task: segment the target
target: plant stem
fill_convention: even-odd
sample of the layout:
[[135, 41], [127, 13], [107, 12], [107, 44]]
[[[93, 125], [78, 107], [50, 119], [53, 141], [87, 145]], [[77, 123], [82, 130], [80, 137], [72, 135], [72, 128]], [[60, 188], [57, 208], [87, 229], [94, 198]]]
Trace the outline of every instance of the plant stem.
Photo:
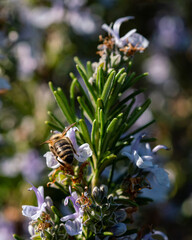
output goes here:
[[99, 172], [97, 168], [93, 175], [92, 182], [92, 191], [94, 187], [98, 185], [99, 176]]

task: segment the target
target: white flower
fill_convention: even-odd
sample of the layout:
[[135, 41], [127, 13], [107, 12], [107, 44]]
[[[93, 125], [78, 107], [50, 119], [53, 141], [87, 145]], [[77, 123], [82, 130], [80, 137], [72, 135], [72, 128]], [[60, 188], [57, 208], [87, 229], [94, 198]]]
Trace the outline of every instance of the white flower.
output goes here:
[[155, 156], [156, 152], [161, 149], [165, 149], [168, 150], [167, 146], [162, 145], [158, 145], [151, 150], [149, 143], [145, 143], [145, 144], [140, 142], [143, 136], [141, 134], [139, 137], [134, 140], [131, 144], [131, 146], [128, 146], [122, 149], [121, 154], [127, 157], [134, 163], [135, 163], [138, 168], [151, 172], [154, 176], [157, 182], [161, 185], [169, 187], [170, 183], [169, 181], [168, 174], [164, 169], [160, 167], [156, 164], [154, 164]]
[[115, 41], [115, 44], [119, 47], [123, 47], [127, 45], [129, 41], [134, 47], [135, 46], [143, 48], [147, 48], [149, 43], [149, 41], [141, 35], [137, 33], [136, 34], [136, 29], [133, 29], [131, 30], [122, 37], [120, 37], [119, 32], [121, 24], [124, 22], [134, 18], [133, 16], [128, 16], [130, 17], [124, 17], [117, 19], [113, 25], [113, 27], [108, 26], [107, 24], [103, 24], [102, 27], [104, 30], [111, 34]]
[[[77, 127], [72, 127], [74, 128], [69, 129], [66, 134], [65, 136], [69, 138], [72, 144], [75, 151], [74, 156], [74, 158], [78, 160], [79, 162], [83, 162], [87, 160], [87, 158], [92, 156], [92, 151], [88, 143], [83, 144], [80, 146], [78, 146], [76, 139], [75, 132], [79, 130], [78, 129]], [[49, 151], [50, 152], [45, 153], [44, 156], [46, 159], [46, 163], [49, 168], [57, 169], [60, 165], [56, 159], [53, 153]], [[57, 159], [61, 162], [63, 161], [59, 158]]]
[[37, 198], [38, 206], [23, 205], [22, 208], [22, 214], [27, 217], [31, 218], [32, 220], [36, 220], [40, 217], [43, 212], [47, 212], [46, 211], [47, 204], [45, 199], [44, 198], [44, 190], [43, 186], [38, 186], [40, 187], [36, 188], [32, 185], [32, 187], [28, 190], [33, 190], [35, 193]]
[[74, 236], [77, 235], [82, 234], [82, 230], [83, 222], [82, 218], [83, 216], [83, 210], [77, 202], [78, 196], [76, 192], [71, 192], [71, 188], [70, 191], [71, 196], [66, 197], [64, 203], [65, 206], [68, 205], [69, 200], [71, 200], [72, 203], [75, 211], [75, 213], [69, 214], [61, 218], [61, 221], [66, 222], [65, 225], [66, 230], [67, 232], [70, 236]]

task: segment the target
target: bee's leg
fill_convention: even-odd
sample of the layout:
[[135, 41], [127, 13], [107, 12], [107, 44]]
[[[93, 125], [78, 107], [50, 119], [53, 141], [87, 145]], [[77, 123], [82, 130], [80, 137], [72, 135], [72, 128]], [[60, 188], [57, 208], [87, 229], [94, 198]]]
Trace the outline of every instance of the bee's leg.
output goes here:
[[62, 161], [62, 162], [57, 159], [57, 161], [61, 164], [61, 168], [63, 168], [60, 170], [63, 170], [65, 174], [71, 175], [74, 176], [74, 172], [73, 167], [72, 165], [66, 162]]
[[79, 183], [83, 182], [84, 178], [83, 180], [84, 171], [85, 167], [90, 163], [87, 161], [83, 163], [80, 167], [78, 172], [78, 176], [73, 179], [72, 180], [75, 185], [75, 183]]
[[63, 167], [61, 166], [56, 169], [55, 170], [52, 175], [52, 182], [48, 182], [47, 185], [48, 188], [50, 185], [55, 183], [56, 181], [56, 177], [55, 176], [58, 171], [63, 170]]

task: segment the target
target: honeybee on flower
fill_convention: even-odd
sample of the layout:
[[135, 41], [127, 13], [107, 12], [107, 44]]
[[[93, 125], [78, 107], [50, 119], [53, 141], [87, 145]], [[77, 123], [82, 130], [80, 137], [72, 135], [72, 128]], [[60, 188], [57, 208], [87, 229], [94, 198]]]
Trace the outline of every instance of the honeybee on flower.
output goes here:
[[78, 129], [77, 127], [71, 127], [75, 124], [71, 125], [65, 129], [63, 133], [58, 132], [53, 135], [50, 139], [45, 142], [49, 144], [50, 151], [43, 155], [46, 159], [47, 166], [51, 168], [55, 169], [61, 166], [61, 165], [65, 166], [67, 164], [72, 164], [74, 158], [80, 162], [83, 162], [87, 160], [87, 158], [91, 157], [92, 155], [92, 151], [88, 143], [85, 143], [80, 146], [78, 146], [75, 135], [75, 132], [79, 130]]

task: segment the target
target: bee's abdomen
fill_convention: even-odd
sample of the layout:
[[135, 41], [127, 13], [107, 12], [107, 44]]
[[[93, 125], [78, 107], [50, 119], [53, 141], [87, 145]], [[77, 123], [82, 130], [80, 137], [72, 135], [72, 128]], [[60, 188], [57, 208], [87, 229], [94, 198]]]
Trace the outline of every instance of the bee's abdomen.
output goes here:
[[65, 139], [62, 139], [58, 141], [54, 144], [55, 150], [57, 154], [57, 155], [61, 160], [70, 164], [72, 163], [73, 159], [73, 150], [70, 140], [69, 141], [66, 137]]

